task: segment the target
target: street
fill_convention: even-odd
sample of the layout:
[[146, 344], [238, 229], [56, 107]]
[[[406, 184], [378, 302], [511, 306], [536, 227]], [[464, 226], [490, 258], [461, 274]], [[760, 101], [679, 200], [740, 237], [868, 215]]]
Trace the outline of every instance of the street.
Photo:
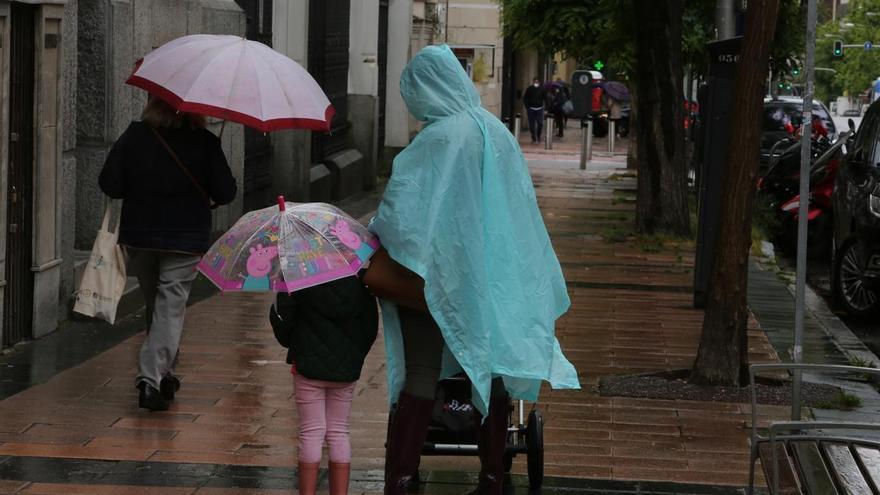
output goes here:
[[[880, 494], [880, 163], [880, 0], [625, 1], [435, 0], [0, 0], [0, 495], [340, 495], [355, 494], [608, 495]], [[824, 244], [839, 246], [836, 268], [844, 301], [835, 306]], [[806, 251], [795, 232], [798, 218], [810, 226]], [[837, 134], [859, 128], [852, 141], [833, 141], [832, 122]]]
[[[836, 313], [849, 329], [869, 348], [876, 354], [880, 355], [880, 322], [876, 317], [870, 318], [860, 318], [849, 316], [843, 311], [837, 311]], [[819, 260], [811, 260], [808, 264], [808, 282], [819, 295], [826, 301], [828, 305], [834, 308], [834, 303], [831, 292], [830, 283], [830, 267], [828, 261], [821, 259]], [[793, 267], [792, 260], [788, 259], [788, 264]]]

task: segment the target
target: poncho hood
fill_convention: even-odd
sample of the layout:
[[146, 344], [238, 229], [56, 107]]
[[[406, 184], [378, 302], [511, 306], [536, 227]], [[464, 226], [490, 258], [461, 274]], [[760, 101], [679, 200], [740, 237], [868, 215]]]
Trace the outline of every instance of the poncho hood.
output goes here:
[[400, 81], [401, 94], [410, 113], [419, 121], [430, 122], [468, 109], [480, 107], [480, 97], [470, 79], [453, 53], [447, 45], [426, 47], [411, 61], [402, 74]]
[[[401, 94], [415, 117], [427, 123], [415, 138], [394, 160], [392, 174], [371, 227], [393, 259], [425, 280], [425, 299], [444, 337], [443, 378], [463, 369], [473, 383], [473, 405], [485, 415], [493, 377], [502, 377], [507, 390], [513, 397], [535, 402], [543, 380], [555, 388], [579, 388], [576, 370], [566, 359], [555, 336], [555, 322], [569, 307], [566, 285], [541, 216], [528, 169], [518, 144], [498, 118], [479, 106], [479, 96], [453, 53], [446, 45], [422, 49], [401, 75]], [[396, 305], [382, 300], [390, 400], [395, 402], [404, 382], [405, 368], [402, 337]]]

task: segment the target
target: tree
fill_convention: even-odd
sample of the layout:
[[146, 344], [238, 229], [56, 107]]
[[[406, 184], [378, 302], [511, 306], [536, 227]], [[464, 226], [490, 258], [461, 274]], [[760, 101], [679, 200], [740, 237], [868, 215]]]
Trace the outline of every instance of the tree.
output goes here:
[[831, 52], [834, 40], [840, 40], [847, 44], [861, 45], [866, 41], [880, 42], [880, 0], [853, 0], [850, 5], [848, 14], [845, 18], [827, 22], [819, 28], [817, 35], [817, 65], [834, 69], [837, 73], [817, 72], [817, 93], [823, 99], [842, 94], [857, 96], [870, 87], [873, 80], [880, 75], [880, 48], [875, 47], [870, 52], [860, 48], [845, 48], [842, 57], [834, 57]]
[[747, 376], [748, 350], [747, 334], [748, 312], [746, 307], [748, 263], [751, 235], [752, 206], [760, 145], [761, 129], [757, 124], [761, 119], [764, 92], [772, 41], [774, 37], [779, 0], [750, 0], [748, 9], [745, 32], [735, 87], [730, 139], [726, 159], [726, 176], [722, 183], [721, 215], [717, 246], [710, 277], [709, 292], [700, 345], [690, 380], [695, 383], [732, 385], [740, 383]]
[[637, 107], [638, 119], [636, 133], [638, 152], [638, 190], [636, 223], [640, 232], [651, 233], [660, 231], [687, 236], [690, 232], [685, 163], [685, 141], [683, 123], [682, 52], [682, 23], [683, 5], [681, 0], [658, 2], [651, 0], [634, 0], [633, 9], [635, 22]]

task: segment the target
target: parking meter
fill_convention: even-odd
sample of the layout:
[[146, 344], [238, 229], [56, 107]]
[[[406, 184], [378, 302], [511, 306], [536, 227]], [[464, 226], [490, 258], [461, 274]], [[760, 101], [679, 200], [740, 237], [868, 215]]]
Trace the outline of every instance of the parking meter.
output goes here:
[[721, 186], [726, 174], [725, 163], [731, 129], [730, 122], [736, 74], [740, 59], [741, 37], [737, 37], [708, 43], [710, 62], [707, 84], [700, 103], [703, 126], [700, 147], [702, 152], [698, 184], [698, 223], [694, 278], [694, 307], [704, 308], [708, 298], [710, 276], [716, 248], [721, 206]]

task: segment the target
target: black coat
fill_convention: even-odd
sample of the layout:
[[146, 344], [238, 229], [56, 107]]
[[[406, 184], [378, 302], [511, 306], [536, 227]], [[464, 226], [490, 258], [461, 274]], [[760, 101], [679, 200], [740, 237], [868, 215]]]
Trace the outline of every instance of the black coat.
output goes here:
[[[175, 162], [170, 154], [144, 122], [132, 122], [110, 150], [99, 178], [100, 188], [110, 197], [123, 199], [119, 243], [132, 247], [199, 254], [204, 253], [210, 247], [211, 213], [209, 202]], [[192, 175], [217, 204], [227, 204], [235, 198], [237, 189], [235, 181], [222, 150], [220, 139], [206, 129], [195, 129], [184, 126], [180, 128], [162, 128], [158, 130]]]
[[530, 85], [525, 91], [523, 95], [523, 102], [526, 107], [531, 108], [543, 108], [546, 95], [545, 90], [539, 86], [538, 88], [533, 85]]
[[270, 312], [270, 319], [276, 339], [281, 345], [288, 348], [287, 362], [295, 365], [297, 373], [307, 378], [335, 382], [352, 382], [359, 379], [364, 360], [376, 338], [378, 330], [378, 312], [376, 300], [357, 277], [348, 277], [291, 293], [278, 293], [276, 305]]

